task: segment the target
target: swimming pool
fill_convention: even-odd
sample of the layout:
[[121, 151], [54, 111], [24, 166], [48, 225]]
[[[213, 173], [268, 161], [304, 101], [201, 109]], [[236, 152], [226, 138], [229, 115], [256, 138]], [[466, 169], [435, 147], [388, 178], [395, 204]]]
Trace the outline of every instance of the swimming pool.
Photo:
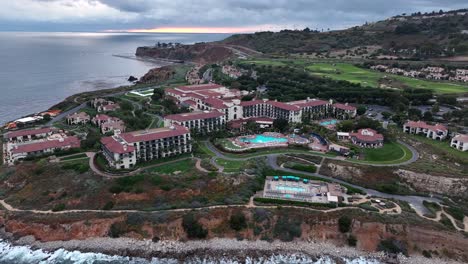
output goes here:
[[337, 121], [336, 119], [330, 119], [332, 120], [328, 120], [320, 122], [320, 125], [324, 126], [335, 125], [336, 125]]
[[289, 186], [285, 186], [279, 185], [275, 187], [277, 188], [275, 189], [282, 191], [301, 192], [305, 192], [306, 190], [305, 188]]
[[269, 143], [285, 143], [289, 141], [285, 138], [279, 138], [270, 136], [260, 135], [256, 135], [252, 138], [248, 137], [240, 137], [239, 140], [240, 141], [244, 143], [252, 143], [256, 144]]

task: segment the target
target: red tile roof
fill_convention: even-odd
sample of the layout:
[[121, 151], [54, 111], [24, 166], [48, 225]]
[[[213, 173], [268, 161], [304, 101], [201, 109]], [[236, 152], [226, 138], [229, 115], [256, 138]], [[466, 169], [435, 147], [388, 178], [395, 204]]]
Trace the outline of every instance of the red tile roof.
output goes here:
[[121, 107], [117, 104], [111, 104], [107, 105], [103, 105], [102, 108], [104, 111], [113, 110], [120, 108]]
[[468, 135], [464, 134], [458, 134], [452, 139], [458, 140], [456, 141], [464, 142], [464, 143], [468, 142]]
[[11, 138], [24, 136], [41, 134], [56, 131], [54, 130], [56, 129], [47, 127], [47, 128], [34, 129], [24, 130], [15, 131], [9, 132], [4, 135], [5, 138]]
[[131, 143], [150, 141], [160, 139], [177, 136], [179, 136], [190, 133], [189, 129], [183, 126], [173, 125], [173, 128], [163, 127], [165, 128], [159, 128], [148, 130], [144, 130], [125, 133], [120, 134], [120, 137], [124, 139], [126, 142]]
[[224, 114], [218, 111], [196, 111], [198, 112], [194, 112], [186, 113], [169, 115], [164, 118], [167, 119], [183, 122], [183, 121], [198, 120], [203, 119], [214, 118], [224, 116]]
[[318, 100], [314, 99], [312, 100], [308, 100], [310, 101], [305, 100], [290, 102], [289, 104], [295, 105], [301, 108], [310, 107], [325, 105], [329, 104], [327, 103], [329, 102], [322, 100]]
[[364, 129], [359, 129], [357, 133], [350, 133], [350, 136], [353, 137], [362, 142], [370, 142], [383, 141], [384, 138], [382, 134], [380, 134], [376, 131], [372, 129], [368, 128]]
[[224, 87], [224, 86], [216, 84], [197, 84], [199, 85], [195, 85], [181, 86], [176, 88], [185, 91], [194, 91], [205, 90], [216, 89]]
[[79, 148], [80, 146], [80, 141], [77, 137], [73, 136], [65, 138], [64, 137], [63, 141], [59, 140], [51, 140], [49, 141], [37, 142], [29, 144], [20, 145], [10, 151], [14, 154], [19, 153], [28, 153], [49, 149], [54, 148], [62, 148], [66, 147], [73, 148]]
[[239, 104], [242, 106], [251, 106], [260, 104], [268, 102], [269, 101], [259, 100], [253, 100], [251, 101], [243, 101]]
[[166, 89], [165, 92], [166, 94], [169, 93], [177, 95], [183, 95], [186, 93], [175, 89]]
[[190, 99], [188, 99], [181, 102], [191, 106], [195, 106], [198, 104], [196, 102]]
[[113, 153], [123, 154], [126, 153], [130, 153], [135, 151], [135, 147], [131, 145], [125, 145], [118, 142], [114, 137], [110, 136], [111, 137], [105, 137], [101, 138], [101, 142], [105, 147], [106, 148]]
[[216, 98], [206, 98], [202, 100], [204, 101], [203, 102], [212, 107], [218, 109], [223, 109], [228, 108], [224, 103], [224, 101]]
[[96, 115], [94, 119], [98, 121], [106, 121], [110, 119], [110, 116], [103, 114], [100, 114]]
[[447, 131], [448, 129], [444, 126], [440, 124], [432, 125], [425, 123], [427, 122], [421, 121], [409, 121], [405, 123], [404, 126], [414, 127], [415, 128], [419, 128], [428, 129], [436, 131], [436, 130]]
[[352, 111], [356, 110], [356, 107], [350, 105], [338, 103], [334, 103], [336, 104], [333, 104], [333, 107], [344, 110]]
[[275, 107], [286, 110], [291, 111], [297, 111], [301, 109], [298, 106], [294, 105], [290, 105], [282, 102], [274, 101], [268, 101], [268, 105], [269, 104]]

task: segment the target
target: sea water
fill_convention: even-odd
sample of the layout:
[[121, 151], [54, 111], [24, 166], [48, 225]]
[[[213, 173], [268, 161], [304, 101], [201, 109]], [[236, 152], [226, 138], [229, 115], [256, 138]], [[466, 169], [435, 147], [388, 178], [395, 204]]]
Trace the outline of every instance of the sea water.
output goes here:
[[30, 114], [46, 110], [71, 95], [82, 92], [115, 87], [130, 84], [127, 80], [130, 75], [141, 77], [151, 68], [158, 67], [164, 64], [120, 57], [115, 55], [133, 56], [138, 46], [153, 46], [158, 42], [191, 44], [197, 42], [221, 40], [230, 35], [222, 34], [168, 34], [156, 33], [150, 34], [128, 33], [51, 33], [29, 32], [0, 32], [0, 125], [8, 121]]
[[[167, 258], [155, 258], [151, 259], [135, 258], [119, 256], [115, 256], [98, 253], [84, 253], [77, 251], [69, 251], [61, 249], [51, 252], [47, 252], [40, 249], [33, 249], [27, 246], [14, 246], [7, 242], [0, 240], [0, 264], [9, 264], [13, 263], [18, 264], [69, 264], [73, 263], [86, 264], [99, 264], [104, 263], [119, 264], [123, 263], [138, 264], [174, 264], [179, 263], [196, 264], [200, 263], [211, 264], [236, 264], [241, 263], [252, 264], [256, 263], [267, 264], [331, 264], [336, 263], [333, 259], [327, 256], [315, 258], [302, 254], [278, 254], [261, 258], [251, 258], [247, 257], [241, 261], [227, 257], [216, 258], [214, 257], [192, 257], [182, 262], [175, 259]], [[343, 263], [352, 264], [376, 264], [380, 263], [379, 261], [360, 257], [362, 258], [350, 259], [342, 258]]]

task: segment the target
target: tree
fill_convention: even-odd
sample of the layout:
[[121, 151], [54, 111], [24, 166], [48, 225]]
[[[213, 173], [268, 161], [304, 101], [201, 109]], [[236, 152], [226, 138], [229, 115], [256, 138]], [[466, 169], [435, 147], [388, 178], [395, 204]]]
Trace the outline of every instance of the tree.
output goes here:
[[426, 121], [431, 121], [433, 120], [433, 116], [431, 112], [430, 111], [426, 111], [423, 116], [422, 119]]
[[160, 88], [155, 88], [153, 92], [153, 93], [152, 97], [151, 97], [153, 101], [157, 101], [162, 99], [164, 95], [164, 90]]
[[46, 121], [46, 122], [51, 120], [51, 118], [50, 114], [46, 114], [43, 116], [43, 120]]
[[411, 108], [409, 109], [408, 110], [408, 118], [411, 120], [416, 120], [416, 121], [421, 119], [422, 117], [422, 111], [419, 109], [415, 108]]
[[440, 108], [438, 103], [434, 104], [431, 110], [432, 113], [436, 113], [440, 111]]
[[385, 111], [381, 113], [384, 119], [389, 119], [392, 115], [392, 113]]
[[250, 120], [246, 122], [245, 128], [246, 130], [251, 133], [256, 131], [257, 129], [257, 125], [255, 121]]
[[357, 109], [357, 114], [360, 115], [366, 114], [364, 113], [368, 110], [367, 109], [366, 107], [361, 105], [362, 106], [358, 106]]
[[346, 120], [339, 123], [338, 122], [337, 129], [340, 131], [346, 132], [350, 132], [350, 131], [354, 130], [354, 122], [351, 120]]
[[182, 223], [182, 225], [189, 238], [197, 238], [201, 239], [206, 237], [208, 232], [195, 218], [195, 216], [191, 213], [184, 215]]
[[273, 127], [277, 130], [281, 132], [283, 132], [287, 130], [289, 126], [289, 122], [285, 119], [279, 118], [281, 119], [275, 119], [273, 122]]
[[351, 229], [352, 219], [345, 215], [338, 219], [338, 223], [339, 231], [343, 233], [346, 233], [350, 231]]
[[239, 211], [239, 212], [234, 213], [231, 215], [229, 223], [231, 228], [236, 231], [239, 231], [247, 227], [246, 219], [244, 214], [243, 213]]

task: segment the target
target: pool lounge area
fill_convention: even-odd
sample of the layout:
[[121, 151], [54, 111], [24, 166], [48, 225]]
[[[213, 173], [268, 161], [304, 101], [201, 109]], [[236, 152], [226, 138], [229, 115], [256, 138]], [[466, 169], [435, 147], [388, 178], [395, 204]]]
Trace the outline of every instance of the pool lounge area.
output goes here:
[[319, 181], [313, 181], [295, 176], [267, 176], [263, 192], [263, 197], [267, 198], [291, 200], [308, 202], [319, 203], [339, 202], [339, 197], [344, 197], [345, 195], [340, 185], [336, 184]]
[[272, 132], [266, 132], [262, 134], [251, 135], [245, 136], [241, 136], [231, 139], [232, 143], [243, 150], [251, 149], [255, 148], [278, 147], [287, 147], [289, 143], [288, 138], [284, 135], [280, 133]]
[[326, 127], [328, 129], [335, 129], [336, 125], [338, 122], [338, 120], [336, 119], [324, 119], [319, 121], [319, 125]]

